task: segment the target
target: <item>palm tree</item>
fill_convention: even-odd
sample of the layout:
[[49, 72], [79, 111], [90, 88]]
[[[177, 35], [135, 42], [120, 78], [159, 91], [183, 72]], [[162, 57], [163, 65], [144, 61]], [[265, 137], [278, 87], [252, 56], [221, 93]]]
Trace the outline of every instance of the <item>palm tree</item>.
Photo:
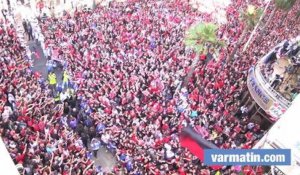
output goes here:
[[285, 11], [289, 11], [294, 5], [296, 1], [297, 0], [275, 0], [275, 4], [277, 9], [280, 9]]
[[199, 60], [199, 55], [202, 54], [207, 54], [207, 52], [208, 48], [212, 47], [216, 49], [220, 49], [223, 45], [224, 47], [224, 42], [219, 40], [217, 37], [216, 33], [219, 27], [212, 23], [200, 23], [198, 24], [193, 26], [188, 29], [184, 40], [185, 45], [193, 49], [196, 53], [196, 57], [193, 62], [189, 71], [183, 83], [182, 87], [186, 86], [190, 79]]
[[252, 5], [248, 5], [248, 6], [245, 12], [241, 12], [241, 17], [242, 19], [245, 23], [245, 27], [241, 35], [232, 52], [229, 58], [231, 60], [233, 60], [236, 53], [241, 44], [244, 40], [247, 35], [248, 32], [254, 28], [257, 23], [260, 19], [261, 16], [263, 12], [261, 8], [256, 7]]

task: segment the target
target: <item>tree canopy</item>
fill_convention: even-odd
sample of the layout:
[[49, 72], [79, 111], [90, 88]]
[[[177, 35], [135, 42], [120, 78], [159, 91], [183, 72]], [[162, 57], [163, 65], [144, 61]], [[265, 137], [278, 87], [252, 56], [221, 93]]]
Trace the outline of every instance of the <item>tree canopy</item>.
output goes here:
[[212, 23], [200, 23], [191, 27], [187, 30], [184, 42], [185, 42], [186, 46], [193, 48], [197, 53], [201, 53], [205, 51], [207, 45], [208, 46], [219, 46], [224, 45], [224, 43], [218, 40], [217, 36], [218, 26]]
[[287, 11], [288, 11], [292, 8], [296, 1], [297, 0], [275, 0], [275, 4], [277, 8]]

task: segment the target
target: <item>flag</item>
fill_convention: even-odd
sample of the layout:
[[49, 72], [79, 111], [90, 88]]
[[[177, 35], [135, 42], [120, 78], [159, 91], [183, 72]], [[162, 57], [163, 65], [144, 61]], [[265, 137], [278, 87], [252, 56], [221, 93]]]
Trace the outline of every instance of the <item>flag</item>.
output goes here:
[[196, 156], [202, 161], [204, 161], [204, 149], [194, 140], [190, 137], [186, 136], [181, 136], [180, 138], [180, 142], [181, 146], [187, 148], [192, 154]]
[[[184, 128], [180, 134], [179, 140], [182, 147], [187, 148], [191, 153], [197, 157], [203, 162], [204, 160], [204, 149], [217, 149], [219, 148], [215, 145], [206, 140], [191, 127], [186, 127], [188, 128]], [[214, 170], [218, 170], [222, 168], [222, 166], [215, 165], [209, 167]]]

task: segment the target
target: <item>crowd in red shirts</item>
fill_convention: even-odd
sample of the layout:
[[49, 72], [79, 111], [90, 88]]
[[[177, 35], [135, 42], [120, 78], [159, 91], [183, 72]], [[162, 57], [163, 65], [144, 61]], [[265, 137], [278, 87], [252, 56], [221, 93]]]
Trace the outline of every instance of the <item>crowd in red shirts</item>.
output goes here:
[[[209, 174], [217, 171], [206, 166], [187, 150], [180, 146], [178, 135], [183, 127], [190, 125], [205, 138], [221, 148], [251, 148], [264, 134], [259, 125], [250, 121], [247, 111], [240, 112], [240, 101], [246, 90], [246, 79], [249, 68], [274, 45], [284, 39], [296, 36], [296, 19], [290, 17], [282, 23], [283, 28], [273, 20], [266, 30], [270, 33], [258, 42], [254, 41], [245, 53], [238, 52], [237, 57], [228, 64], [227, 60], [244, 27], [243, 22], [239, 20], [239, 9], [246, 7], [246, 2], [233, 2], [227, 9], [228, 24], [220, 26], [218, 36], [228, 42], [228, 46], [220, 51], [219, 56], [206, 63], [200, 60], [186, 88], [181, 86], [194, 59], [204, 59], [206, 55], [196, 58], [192, 50], [184, 46], [183, 40], [186, 29], [197, 21], [212, 21], [211, 16], [192, 9], [185, 1], [136, 1], [132, 0], [121, 3], [111, 2], [108, 8], [99, 6], [91, 12], [76, 11], [74, 15], [67, 14], [61, 18], [49, 18], [40, 22], [45, 39], [46, 51], [50, 59], [62, 60], [71, 77], [76, 92], [61, 103], [55, 103], [45, 83], [31, 71], [30, 62], [26, 58], [24, 50], [17, 41], [13, 27], [6, 29], [1, 27], [1, 59], [0, 86], [1, 108], [0, 133], [15, 163], [22, 165], [24, 174], [100, 174], [106, 170], [93, 164], [90, 154], [89, 145], [90, 140], [97, 139], [112, 153], [116, 155], [119, 162], [113, 171], [113, 175], [124, 171], [128, 174]], [[239, 167], [224, 167], [221, 171], [225, 174], [237, 174]], [[274, 15], [279, 18], [282, 13], [278, 12]], [[214, 49], [209, 51], [214, 57]], [[294, 15], [293, 9], [288, 15]]]

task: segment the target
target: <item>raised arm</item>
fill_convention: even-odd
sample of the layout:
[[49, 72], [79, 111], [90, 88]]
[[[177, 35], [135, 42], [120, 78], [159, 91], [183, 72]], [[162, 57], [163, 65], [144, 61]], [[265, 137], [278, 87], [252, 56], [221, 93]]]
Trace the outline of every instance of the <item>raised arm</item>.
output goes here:
[[95, 163], [93, 162], [92, 162], [83, 170], [83, 174], [87, 174], [85, 172]]

